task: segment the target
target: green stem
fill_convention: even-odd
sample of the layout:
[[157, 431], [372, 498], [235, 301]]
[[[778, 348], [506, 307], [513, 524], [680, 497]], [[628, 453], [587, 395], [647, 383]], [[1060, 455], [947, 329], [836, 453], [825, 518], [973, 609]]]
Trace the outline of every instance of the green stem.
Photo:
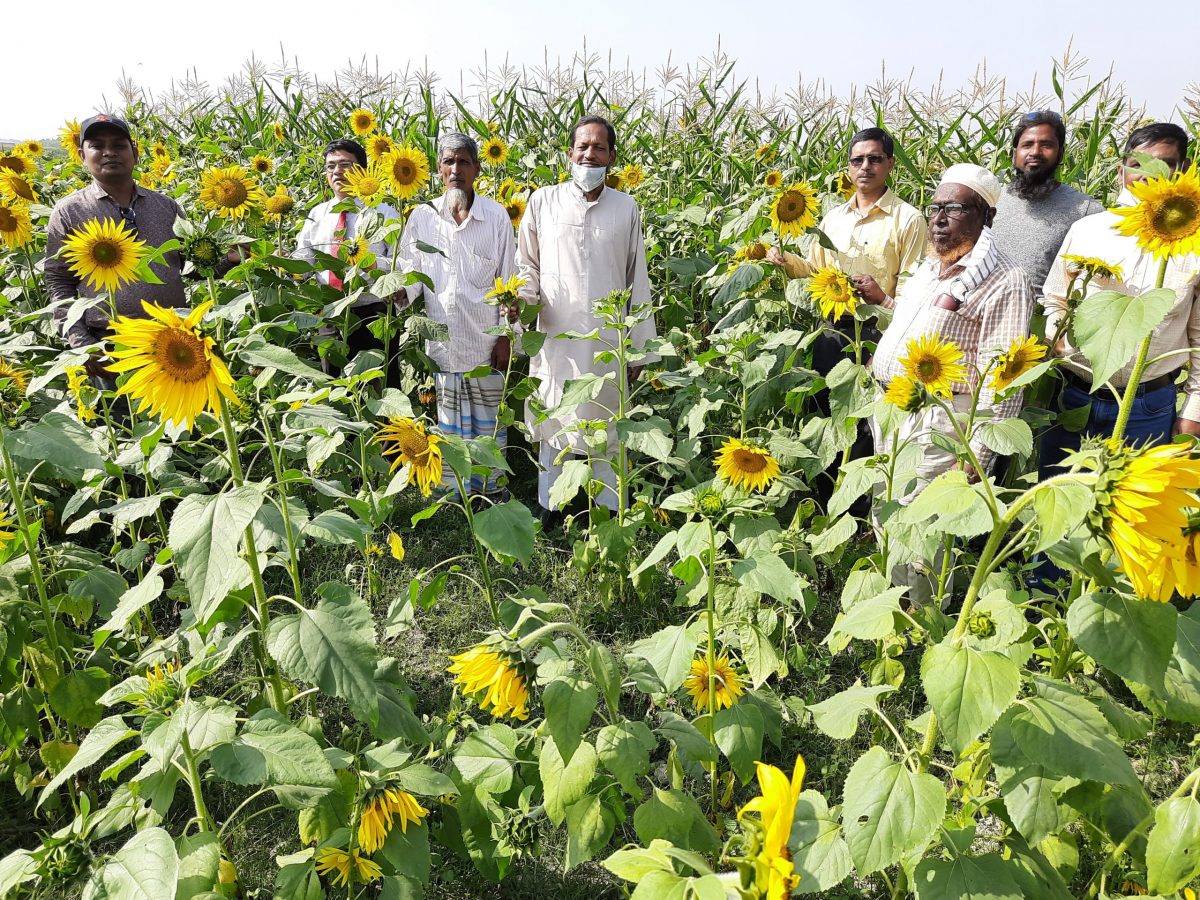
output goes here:
[[298, 549], [290, 514], [288, 493], [284, 488], [283, 471], [279, 451], [273, 437], [273, 431], [266, 415], [262, 419], [263, 432], [271, 459], [281, 498], [281, 512], [289, 555], [288, 569], [292, 581], [295, 599], [301, 601], [303, 597], [299, 568]]
[[478, 538], [474, 526], [474, 516], [467, 487], [460, 476], [455, 471], [454, 476], [462, 501], [462, 505], [474, 546], [476, 559], [481, 569], [485, 594], [494, 623], [498, 628], [501, 623], [498, 606], [495, 598], [492, 578], [486, 552]]
[[[709, 520], [709, 544], [707, 600], [706, 606], [707, 616], [707, 645], [706, 658], [708, 679], [707, 712], [709, 719], [709, 734], [715, 735], [716, 680], [715, 669], [716, 660], [715, 647], [715, 576], [716, 548], [715, 529], [713, 523]], [[715, 822], [718, 812], [717, 761], [710, 763], [710, 782], [711, 814]]]
[[191, 746], [187, 728], [184, 728], [181, 737], [181, 747], [186, 765], [187, 778], [191, 792], [200, 832], [211, 832], [216, 831], [202, 795], [200, 776], [197, 762]]
[[[1153, 332], [1144, 338], [1139, 347], [1130, 376], [1120, 403], [1118, 415], [1112, 436], [1117, 442], [1122, 440], [1131, 414], [1139, 383], [1147, 364], [1148, 354]], [[1169, 258], [1164, 258], [1160, 264], [1156, 280], [1155, 290], [1163, 287]]]

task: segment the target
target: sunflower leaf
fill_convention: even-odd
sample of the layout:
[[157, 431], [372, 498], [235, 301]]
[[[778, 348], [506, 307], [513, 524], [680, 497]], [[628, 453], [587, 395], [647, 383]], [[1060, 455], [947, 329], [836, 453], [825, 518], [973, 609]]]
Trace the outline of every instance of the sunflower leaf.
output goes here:
[[1075, 343], [1090, 362], [1093, 370], [1093, 392], [1100, 387], [1119, 369], [1132, 361], [1142, 340], [1161, 323], [1176, 301], [1175, 291], [1167, 288], [1159, 288], [1134, 296], [1115, 291], [1101, 291], [1087, 297], [1080, 303], [1071, 328]]

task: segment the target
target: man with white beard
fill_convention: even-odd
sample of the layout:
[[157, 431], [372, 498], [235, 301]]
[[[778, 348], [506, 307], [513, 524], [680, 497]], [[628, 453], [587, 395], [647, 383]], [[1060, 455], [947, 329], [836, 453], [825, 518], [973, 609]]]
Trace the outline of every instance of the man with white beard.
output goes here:
[[[439, 143], [438, 170], [446, 191], [441, 197], [413, 209], [402, 236], [399, 254], [408, 266], [432, 279], [432, 290], [418, 282], [407, 287], [401, 305], [424, 294], [429, 317], [449, 327], [448, 341], [429, 341], [425, 350], [440, 370], [434, 376], [440, 430], [467, 438], [492, 434], [503, 448], [506, 444], [506, 429], [496, 427], [511, 350], [509, 337], [489, 335], [487, 330], [501, 324], [500, 308], [485, 299], [498, 278], [506, 280], [515, 273], [515, 235], [507, 211], [497, 202], [474, 192], [474, 183], [480, 172], [478, 146], [470, 136], [457, 132], [444, 135]], [[472, 493], [485, 493], [494, 488], [494, 477], [486, 482], [474, 475], [469, 485]], [[484, 377], [465, 378], [465, 374], [489, 363], [493, 371]], [[444, 483], [454, 483], [447, 465], [444, 469]]]

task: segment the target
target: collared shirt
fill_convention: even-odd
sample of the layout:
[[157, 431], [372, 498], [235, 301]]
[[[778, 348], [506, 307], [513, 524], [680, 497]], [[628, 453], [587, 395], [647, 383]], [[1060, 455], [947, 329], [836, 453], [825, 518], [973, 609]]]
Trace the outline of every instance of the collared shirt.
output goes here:
[[831, 209], [821, 220], [819, 227], [837, 248], [837, 252], [829, 251], [813, 239], [806, 259], [786, 253], [788, 275], [794, 278], [807, 277], [822, 268], [833, 265], [850, 275], [871, 275], [888, 297], [895, 297], [908, 275], [914, 272], [923, 259], [927, 241], [927, 225], [919, 210], [900, 199], [889, 187], [865, 212], [858, 210], [856, 197]]
[[[519, 273], [527, 281], [520, 291], [523, 301], [542, 305], [537, 327], [548, 336], [540, 352], [531, 360], [530, 375], [539, 379], [538, 398], [547, 409], [559, 403], [566, 381], [591, 373], [601, 375], [614, 371], [611, 363], [596, 363], [596, 355], [608, 349], [601, 341], [557, 337], [566, 331], [589, 332], [603, 324], [593, 315], [593, 302], [616, 290], [631, 290], [631, 306], [648, 304], [651, 299], [640, 211], [632, 196], [605, 186], [595, 201], [588, 201], [578, 186], [568, 182], [539, 189], [532, 194], [519, 230], [517, 258]], [[580, 436], [558, 433], [580, 419], [609, 420], [616, 405], [616, 389], [607, 384], [596, 401], [584, 403], [560, 418], [537, 423], [531, 410], [527, 420], [534, 438], [562, 450], [567, 444], [582, 450]], [[638, 348], [657, 334], [652, 316], [633, 329], [629, 339]], [[603, 340], [616, 343], [615, 330], [603, 330]]]
[[996, 241], [1026, 272], [1036, 293], [1040, 295], [1055, 255], [1071, 225], [1083, 217], [1101, 212], [1104, 207], [1092, 197], [1062, 183], [1047, 196], [1036, 200], [1026, 199], [1017, 195], [1010, 183], [1004, 189], [997, 203], [995, 221], [991, 227]]
[[[97, 183], [93, 183], [57, 201], [53, 208], [47, 229], [47, 250], [45, 262], [45, 279], [51, 301], [82, 297], [97, 297], [100, 293], [71, 271], [69, 263], [58, 255], [65, 239], [90, 221], [108, 219], [121, 222], [120, 205]], [[146, 316], [142, 304], [143, 300], [162, 307], [179, 308], [187, 305], [181, 274], [183, 260], [177, 250], [165, 254], [163, 264], [153, 264], [152, 269], [163, 284], [132, 282], [118, 289], [112, 297], [118, 315], [141, 318]], [[155, 248], [175, 238], [174, 223], [183, 213], [176, 200], [136, 184], [131, 206], [136, 217], [137, 240], [146, 241], [146, 249]], [[82, 319], [65, 331], [64, 336], [71, 348], [82, 347], [102, 339], [109, 326], [110, 316], [105, 304], [97, 304], [86, 311]], [[67, 316], [67, 304], [54, 309], [54, 319], [60, 331], [64, 328]]]
[[[499, 306], [484, 299], [498, 278], [507, 280], [515, 271], [515, 238], [513, 226], [505, 208], [490, 198], [476, 194], [467, 217], [459, 225], [446, 208], [445, 195], [413, 209], [405, 228], [397, 256], [407, 265], [429, 277], [435, 286], [432, 291], [418, 282], [408, 287], [409, 296], [414, 300], [424, 292], [429, 317], [449, 327], [450, 341], [428, 341], [425, 349], [443, 373], [464, 373], [488, 363], [496, 337], [486, 332], [500, 323]], [[422, 250], [418, 242], [437, 248], [441, 253]]]
[[[1034, 298], [1028, 277], [1016, 262], [997, 247], [989, 229], [985, 227], [974, 247], [945, 278], [940, 277], [941, 261], [926, 258], [896, 297], [894, 318], [880, 340], [872, 364], [875, 376], [884, 384], [905, 373], [900, 358], [907, 356], [908, 341], [935, 334], [943, 341], [954, 341], [963, 352], [969, 381], [951, 384], [954, 394], [969, 394], [997, 355], [1008, 350], [1016, 339], [1028, 336]], [[980, 392], [978, 410], [991, 410], [994, 420], [1011, 417], [1020, 411], [1022, 399], [1019, 390], [998, 403], [988, 375]], [[994, 454], [973, 436], [970, 444], [981, 464], [987, 466]], [[934, 303], [942, 294], [951, 297], [959, 308], [950, 309]]]
[[[315, 251], [320, 251], [330, 256], [334, 255], [334, 239], [340, 214], [332, 208], [343, 201], [335, 197], [314, 207], [307, 217], [297, 240], [297, 246], [291, 257], [311, 263], [315, 262]], [[375, 241], [370, 244], [370, 252], [376, 256], [375, 267], [383, 273], [392, 269], [392, 262], [387, 244], [382, 241]], [[364, 207], [363, 201], [355, 199], [359, 211], [348, 211], [343, 241], [356, 236], [358, 223]], [[386, 220], [398, 219], [400, 215], [393, 207], [385, 203], [381, 203], [373, 209]], [[381, 299], [365, 291], [352, 306], [358, 307], [379, 303]], [[322, 270], [317, 275], [319, 283], [329, 285], [329, 270]]]
[[[1121, 268], [1123, 281], [1094, 277], [1087, 286], [1087, 295], [1106, 290], [1116, 290], [1137, 295], [1152, 289], [1157, 282], [1160, 260], [1139, 249], [1136, 237], [1122, 235], [1115, 228], [1121, 217], [1107, 211], [1078, 220], [1070, 229], [1051, 267], [1044, 289], [1048, 339], [1056, 333], [1067, 303], [1068, 286], [1071, 280], [1064, 256], [1075, 255], [1094, 257]], [[1152, 360], [1161, 355], [1200, 346], [1200, 256], [1190, 255], [1170, 258], [1163, 285], [1175, 293], [1175, 303], [1153, 333], [1147, 359]], [[1187, 354], [1177, 353], [1146, 366], [1141, 379], [1147, 381], [1178, 370], [1186, 362], [1190, 366], [1184, 389], [1186, 397], [1180, 417], [1200, 422], [1200, 350]], [[1066, 336], [1066, 366], [1090, 382], [1092, 375], [1085, 358], [1070, 342]], [[1111, 384], [1118, 389], [1126, 386], [1132, 373], [1132, 359], [1110, 377]], [[1120, 206], [1135, 205], [1137, 201], [1126, 191], [1117, 201]]]

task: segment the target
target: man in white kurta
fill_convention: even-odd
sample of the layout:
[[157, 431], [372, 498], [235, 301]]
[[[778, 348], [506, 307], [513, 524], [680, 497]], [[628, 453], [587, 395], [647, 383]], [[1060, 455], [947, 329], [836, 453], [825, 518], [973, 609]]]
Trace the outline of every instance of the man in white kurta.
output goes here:
[[[519, 230], [517, 256], [518, 272], [527, 281], [521, 290], [522, 302], [541, 305], [537, 328], [548, 336], [540, 352], [531, 360], [530, 375], [540, 381], [537, 396], [544, 409], [551, 410], [560, 402], [566, 382], [590, 373], [601, 375], [614, 372], [614, 363], [597, 362], [596, 357], [610, 348], [600, 341], [559, 337], [566, 331], [588, 333], [602, 324], [593, 313], [593, 302], [618, 289], [631, 291], [631, 309], [651, 302], [640, 209], [630, 196], [604, 185], [604, 175], [615, 159], [615, 135], [610, 124], [598, 117], [586, 117], [573, 128], [571, 139], [572, 181], [537, 190], [531, 197]], [[608, 383], [595, 400], [539, 422], [533, 410], [526, 414], [532, 438], [540, 442], [538, 494], [541, 507], [550, 510], [549, 491], [560, 473], [563, 451], [586, 456], [586, 442], [574, 426], [581, 420], [608, 420], [617, 406], [616, 386]], [[652, 315], [647, 317], [630, 334], [632, 345], [638, 349], [656, 334]], [[615, 481], [609, 460], [592, 459], [593, 475], [613, 488]], [[598, 499], [608, 507], [616, 508], [616, 494], [605, 489]], [[615, 344], [617, 333], [609, 328], [601, 336]], [[610, 458], [616, 453], [610, 428]]]

